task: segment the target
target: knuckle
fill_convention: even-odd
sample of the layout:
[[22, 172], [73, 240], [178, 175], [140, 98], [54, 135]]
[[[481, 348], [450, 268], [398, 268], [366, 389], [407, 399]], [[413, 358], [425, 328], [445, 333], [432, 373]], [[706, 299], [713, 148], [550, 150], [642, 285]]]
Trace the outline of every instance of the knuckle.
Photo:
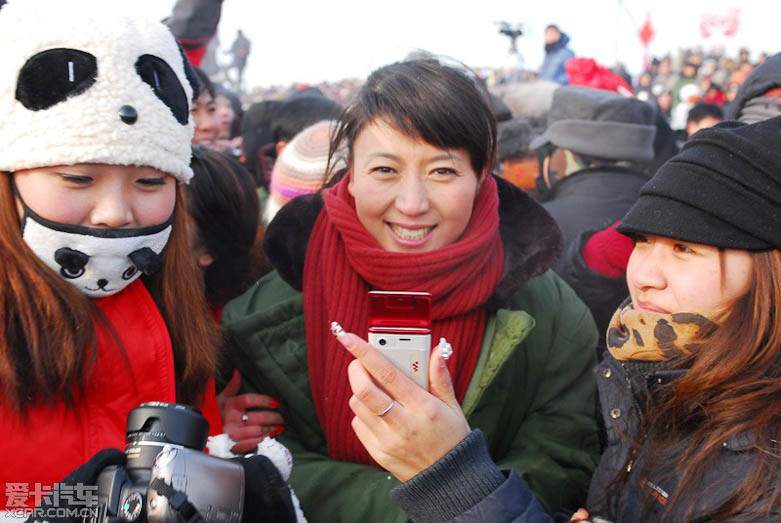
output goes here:
[[427, 404], [423, 404], [420, 408], [420, 412], [423, 417], [429, 422], [433, 423], [438, 421], [439, 417], [439, 412], [437, 408], [431, 405]]
[[354, 397], [362, 403], [366, 403], [370, 398], [372, 394], [371, 389], [367, 386], [359, 386], [354, 392]]
[[393, 365], [388, 365], [382, 369], [378, 374], [378, 379], [382, 384], [386, 385], [390, 385], [398, 381], [399, 373], [398, 369]]

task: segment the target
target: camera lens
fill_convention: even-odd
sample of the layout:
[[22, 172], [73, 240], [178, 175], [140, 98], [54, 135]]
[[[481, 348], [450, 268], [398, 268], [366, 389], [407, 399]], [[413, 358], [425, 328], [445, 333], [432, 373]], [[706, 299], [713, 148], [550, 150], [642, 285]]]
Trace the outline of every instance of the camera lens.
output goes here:
[[387, 344], [387, 340], [383, 338], [380, 338], [378, 343], [380, 344], [378, 345], [385, 346]]
[[158, 443], [162, 445], [169, 443], [199, 450], [204, 449], [210, 427], [207, 421], [199, 411], [190, 407], [183, 405], [158, 402], [149, 402], [142, 404], [128, 414], [126, 436], [126, 443], [143, 441]]

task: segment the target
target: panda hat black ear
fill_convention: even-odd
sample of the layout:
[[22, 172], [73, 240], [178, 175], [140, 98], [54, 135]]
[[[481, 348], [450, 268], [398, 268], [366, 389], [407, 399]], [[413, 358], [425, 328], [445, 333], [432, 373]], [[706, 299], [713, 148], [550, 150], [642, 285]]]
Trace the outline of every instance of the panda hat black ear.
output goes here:
[[[177, 43], [183, 63], [186, 78], [193, 91], [192, 101], [195, 101], [200, 95], [200, 83], [194, 68], [187, 58], [181, 45], [178, 41]], [[5, 0], [0, 0], [1, 3]]]

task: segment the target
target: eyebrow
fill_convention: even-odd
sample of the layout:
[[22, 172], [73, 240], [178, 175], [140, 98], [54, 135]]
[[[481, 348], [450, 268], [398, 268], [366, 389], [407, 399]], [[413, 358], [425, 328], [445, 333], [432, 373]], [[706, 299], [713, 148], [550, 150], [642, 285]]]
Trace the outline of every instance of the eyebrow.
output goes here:
[[[425, 159], [428, 163], [446, 160], [455, 162], [459, 161], [455, 155], [446, 153], [442, 153]], [[404, 159], [399, 156], [389, 152], [376, 152], [368, 153], [367, 156], [373, 158], [385, 158], [396, 161], [401, 161]]]

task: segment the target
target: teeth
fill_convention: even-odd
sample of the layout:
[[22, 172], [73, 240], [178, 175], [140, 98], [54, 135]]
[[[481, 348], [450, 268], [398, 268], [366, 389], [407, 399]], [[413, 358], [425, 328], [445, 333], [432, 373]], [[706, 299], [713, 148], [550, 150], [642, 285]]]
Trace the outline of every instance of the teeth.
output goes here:
[[410, 229], [404, 228], [395, 224], [391, 224], [391, 228], [396, 235], [405, 240], [411, 240], [409, 241], [419, 240], [423, 239], [432, 229], [432, 227], [428, 227], [414, 230]]

